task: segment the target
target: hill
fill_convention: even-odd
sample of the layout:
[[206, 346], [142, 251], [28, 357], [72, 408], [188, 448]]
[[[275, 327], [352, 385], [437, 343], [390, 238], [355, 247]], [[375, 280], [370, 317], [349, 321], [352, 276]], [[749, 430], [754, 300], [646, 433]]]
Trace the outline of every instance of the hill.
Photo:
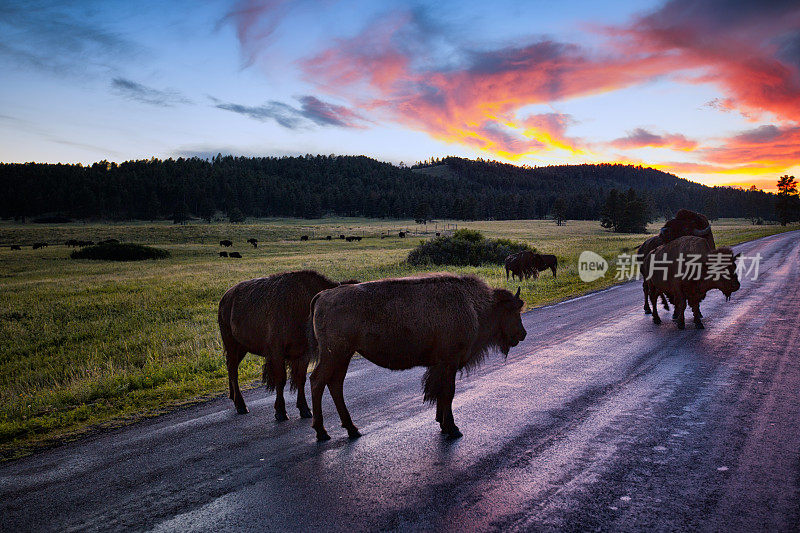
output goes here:
[[0, 165], [0, 218], [17, 218], [55, 215], [85, 219], [147, 219], [196, 217], [210, 219], [216, 212], [229, 213], [238, 209], [244, 216], [317, 218], [324, 215], [402, 218], [507, 219], [546, 218], [556, 198], [565, 198], [570, 219], [598, 219], [600, 206], [610, 190], [632, 188], [647, 194], [655, 215], [669, 214], [681, 207], [705, 211], [714, 217], [773, 216], [774, 195], [717, 187], [711, 188], [653, 169], [627, 165], [609, 164], [521, 167], [497, 162], [450, 157], [405, 168], [361, 156], [237, 157], [219, 155], [210, 160], [195, 158], [137, 160], [119, 164], [102, 161], [89, 166], [33, 163]]

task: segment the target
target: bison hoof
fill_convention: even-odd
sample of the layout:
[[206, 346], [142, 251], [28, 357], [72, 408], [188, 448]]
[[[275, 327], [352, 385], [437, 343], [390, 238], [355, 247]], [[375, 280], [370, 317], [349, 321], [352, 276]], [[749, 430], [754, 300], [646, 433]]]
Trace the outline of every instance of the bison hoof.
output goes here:
[[280, 412], [276, 411], [275, 413], [275, 417], [276, 421], [284, 421], [288, 420], [288, 417], [285, 411], [284, 412]]
[[247, 407], [243, 405], [244, 406], [237, 406], [236, 409], [237, 413], [240, 414], [247, 414], [249, 411]]
[[648, 315], [652, 314], [652, 312], [649, 308], [645, 308], [644, 311], [645, 314]]
[[349, 439], [353, 440], [357, 439], [362, 436], [362, 435], [356, 427], [352, 427], [347, 429]]
[[317, 433], [317, 440], [318, 442], [322, 442], [327, 441], [331, 439], [330, 435], [323, 429], [324, 430], [318, 430]]
[[301, 419], [302, 418], [312, 418], [312, 413], [308, 407], [299, 407]]
[[446, 436], [447, 440], [454, 440], [462, 437], [463, 435], [457, 427], [452, 428], [446, 432], [447, 434]]
[[653, 323], [657, 325], [659, 325], [662, 323], [661, 319], [657, 316], [654, 315], [653, 318]]
[[696, 329], [705, 329], [704, 326], [701, 321], [697, 320], [699, 321], [695, 321], [695, 325]]

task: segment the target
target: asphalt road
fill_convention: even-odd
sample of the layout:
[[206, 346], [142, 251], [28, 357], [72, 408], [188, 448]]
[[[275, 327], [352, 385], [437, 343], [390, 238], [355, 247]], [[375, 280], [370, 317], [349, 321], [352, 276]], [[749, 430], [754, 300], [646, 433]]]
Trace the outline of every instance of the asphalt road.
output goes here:
[[705, 330], [695, 330], [688, 315], [686, 331], [679, 331], [669, 320], [657, 327], [643, 313], [640, 283], [632, 283], [524, 314], [528, 338], [504, 358], [491, 356], [483, 368], [458, 380], [453, 412], [465, 437], [452, 443], [440, 435], [434, 408], [422, 405], [421, 371], [391, 372], [354, 359], [345, 382], [345, 396], [362, 439], [348, 441], [327, 393], [324, 408], [332, 441], [317, 444], [311, 425], [291, 408], [289, 422], [274, 422], [271, 398], [261, 389], [245, 393], [251, 413], [237, 416], [227, 397], [0, 465], [0, 519], [6, 531], [141, 530], [168, 531], [442, 530], [797, 531], [800, 523], [800, 274], [800, 231], [765, 238], [738, 247], [738, 251], [763, 255], [758, 281], [745, 280], [728, 304], [717, 290], [703, 303]]

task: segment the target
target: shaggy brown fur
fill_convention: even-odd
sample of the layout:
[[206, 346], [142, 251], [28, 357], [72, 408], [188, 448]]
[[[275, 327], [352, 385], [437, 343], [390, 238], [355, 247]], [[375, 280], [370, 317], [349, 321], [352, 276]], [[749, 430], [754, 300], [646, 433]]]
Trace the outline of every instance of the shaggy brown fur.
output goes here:
[[660, 236], [665, 244], [666, 243], [684, 236], [695, 236], [705, 238], [709, 245], [710, 249], [715, 249], [715, 243], [708, 219], [704, 215], [685, 209], [680, 209], [676, 214], [674, 218], [666, 222], [660, 231]]
[[549, 269], [551, 270], [554, 278], [556, 277], [557, 263], [557, 258], [553, 255], [533, 254], [532, 272], [535, 278], [538, 278], [538, 272], [540, 272]]
[[[695, 326], [699, 329], [703, 328], [699, 306], [709, 290], [718, 289], [728, 298], [740, 288], [735, 261], [739, 254], [734, 255], [731, 249], [726, 247], [712, 250], [704, 237], [685, 236], [660, 246], [645, 257], [642, 270], [646, 279], [645, 286], [653, 307], [653, 321], [656, 325], [661, 323], [656, 304], [659, 295], [667, 294], [675, 307], [675, 313], [673, 317], [679, 329], [685, 329], [684, 312], [688, 302], [693, 312]], [[678, 259], [681, 253], [685, 258], [691, 254], [701, 255], [700, 280], [686, 279], [680, 275]], [[723, 257], [728, 280], [722, 277], [718, 280], [707, 279], [708, 267], [710, 261], [709, 254], [719, 254]], [[654, 260], [665, 260], [669, 261], [666, 274], [657, 270], [651, 271], [651, 265]]]
[[321, 404], [323, 391], [327, 384], [343, 425], [351, 438], [361, 436], [350, 417], [343, 398], [343, 381], [352, 355], [356, 352], [377, 365], [394, 370], [423, 366], [429, 368], [423, 377], [424, 400], [437, 403], [436, 419], [444, 432], [451, 438], [461, 437], [460, 432], [453, 420], [452, 407], [456, 375], [459, 371], [476, 367], [490, 349], [496, 348], [505, 354], [527, 336], [519, 315], [523, 304], [518, 291], [516, 296], [504, 289], [492, 289], [477, 277], [448, 274], [430, 274], [416, 277], [382, 280], [341, 287], [321, 292], [312, 301], [310, 346], [315, 349], [320, 362], [311, 377], [313, 424], [319, 440], [330, 439], [324, 428]]
[[291, 369], [291, 389], [297, 389], [297, 406], [303, 418], [311, 417], [304, 393], [304, 387], [308, 362], [306, 327], [312, 298], [319, 292], [340, 285], [313, 271], [308, 270], [278, 274], [239, 283], [226, 292], [219, 304], [218, 320], [226, 355], [230, 394], [238, 412], [243, 414], [248, 412], [238, 384], [238, 367], [247, 352], [266, 358], [261, 375], [269, 390], [276, 390], [275, 415], [277, 420], [287, 420], [283, 390], [287, 379], [286, 372], [287, 362]]
[[[640, 265], [648, 253], [665, 243], [660, 236], [653, 236], [644, 241], [637, 251], [637, 261]], [[651, 314], [648, 292], [645, 285], [647, 281], [643, 281], [644, 303], [644, 310], [645, 314]], [[662, 304], [665, 310], [669, 310], [669, 306], [666, 297], [663, 293], [661, 296]]]

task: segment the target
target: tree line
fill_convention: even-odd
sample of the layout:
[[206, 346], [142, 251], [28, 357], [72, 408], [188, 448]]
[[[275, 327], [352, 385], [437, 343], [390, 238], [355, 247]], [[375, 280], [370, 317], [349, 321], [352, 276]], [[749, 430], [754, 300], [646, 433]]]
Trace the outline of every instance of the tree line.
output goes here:
[[556, 213], [560, 219], [599, 219], [612, 189], [637, 191], [652, 217], [667, 216], [683, 207], [705, 213], [710, 217], [748, 217], [775, 218], [775, 195], [761, 191], [705, 186], [654, 169], [622, 164], [593, 164], [532, 167], [450, 157], [425, 161], [407, 168], [361, 156], [236, 157], [218, 155], [211, 159], [192, 158], [135, 160], [118, 163], [103, 161], [87, 166], [78, 164], [0, 163], [0, 217], [20, 220], [54, 214], [80, 219], [174, 219], [179, 222], [193, 217], [208, 220], [221, 215], [240, 221], [247, 217], [293, 217], [316, 218], [327, 215], [381, 218], [450, 219], [516, 219], [547, 218]]

